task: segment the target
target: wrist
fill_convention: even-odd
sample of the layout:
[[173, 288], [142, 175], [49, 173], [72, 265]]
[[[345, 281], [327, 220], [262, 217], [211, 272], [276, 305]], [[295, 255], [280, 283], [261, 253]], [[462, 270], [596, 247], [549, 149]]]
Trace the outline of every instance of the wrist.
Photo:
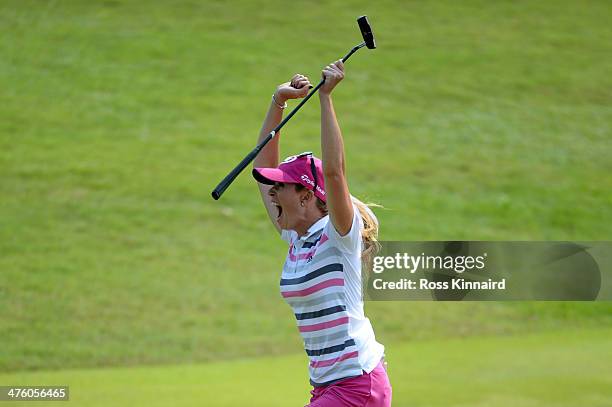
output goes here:
[[327, 99], [331, 100], [331, 93], [329, 92], [323, 92], [319, 91], [319, 97], [321, 100], [325, 100]]
[[288, 99], [280, 95], [279, 89], [276, 89], [274, 93], [273, 94], [275, 101], [276, 101], [281, 104], [284, 104], [287, 100]]
[[282, 98], [281, 99], [276, 91], [272, 96], [272, 103], [282, 110], [286, 108], [287, 106], [286, 99]]

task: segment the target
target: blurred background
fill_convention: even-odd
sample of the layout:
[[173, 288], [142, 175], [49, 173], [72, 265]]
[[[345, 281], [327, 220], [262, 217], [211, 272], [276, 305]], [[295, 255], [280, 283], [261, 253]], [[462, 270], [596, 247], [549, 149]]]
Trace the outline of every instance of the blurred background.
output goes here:
[[[609, 240], [612, 236], [612, 8], [609, 1], [292, 1], [4, 1], [0, 5], [0, 385], [69, 385], [72, 405], [303, 406], [308, 400], [307, 362], [290, 310], [278, 293], [278, 279], [287, 248], [269, 223], [251, 176], [245, 171], [217, 203], [209, 192], [254, 145], [274, 88], [298, 71], [317, 83], [323, 66], [343, 56], [361, 37], [355, 19], [368, 14], [379, 49], [361, 51], [346, 64], [346, 78], [333, 94], [345, 140], [349, 183], [353, 195], [386, 207], [378, 212], [381, 240]], [[386, 345], [395, 406], [610, 406], [612, 397], [612, 303], [530, 302], [368, 302], [365, 307], [380, 341]], [[314, 97], [281, 132], [281, 155], [319, 150], [319, 101]]]

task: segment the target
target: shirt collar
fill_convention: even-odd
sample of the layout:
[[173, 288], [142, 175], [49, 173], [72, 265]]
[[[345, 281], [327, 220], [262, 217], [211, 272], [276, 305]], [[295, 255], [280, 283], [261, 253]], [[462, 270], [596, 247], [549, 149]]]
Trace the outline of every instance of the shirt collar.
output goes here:
[[320, 219], [310, 226], [306, 234], [301, 237], [300, 236], [300, 240], [306, 240], [316, 233], [317, 232], [323, 229], [323, 228], [329, 220], [329, 215], [326, 215]]

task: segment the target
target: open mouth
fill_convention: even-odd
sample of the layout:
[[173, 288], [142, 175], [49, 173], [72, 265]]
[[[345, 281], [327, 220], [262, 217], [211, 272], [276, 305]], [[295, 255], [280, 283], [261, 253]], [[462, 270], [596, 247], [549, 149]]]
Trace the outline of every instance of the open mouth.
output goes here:
[[280, 218], [281, 215], [283, 210], [281, 206], [277, 204], [275, 204], [276, 207], [278, 212], [277, 217], [277, 219]]

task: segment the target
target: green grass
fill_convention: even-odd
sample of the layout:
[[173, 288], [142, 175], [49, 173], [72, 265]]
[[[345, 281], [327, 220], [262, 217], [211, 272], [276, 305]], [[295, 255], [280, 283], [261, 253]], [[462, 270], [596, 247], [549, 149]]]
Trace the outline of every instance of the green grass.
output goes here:
[[[611, 238], [612, 198], [612, 46], [611, 9], [606, 1], [358, 2], [158, 2], [114, 1], [65, 1], [61, 2], [3, 1], [0, 6], [0, 242], [0, 371], [214, 361], [249, 356], [290, 354], [301, 348], [289, 308], [282, 303], [276, 286], [286, 248], [274, 234], [259, 203], [254, 181], [244, 173], [217, 203], [210, 198], [211, 189], [253, 145], [274, 86], [299, 71], [316, 79], [323, 65], [345, 53], [360, 37], [353, 19], [361, 13], [368, 13], [380, 47], [374, 51], [362, 50], [347, 63], [347, 78], [333, 95], [346, 142], [349, 183], [354, 195], [381, 203], [382, 240], [507, 239], [605, 240]], [[386, 343], [455, 336], [498, 335], [570, 327], [611, 326], [611, 303], [589, 304], [465, 304], [387, 303], [367, 305], [379, 338]], [[318, 148], [318, 108], [315, 97], [282, 132], [283, 155]]]
[[[598, 329], [496, 338], [484, 337], [461, 339], [422, 341], [388, 347], [389, 377], [394, 387], [393, 407], [463, 407], [467, 406], [524, 407], [569, 407], [580, 406], [603, 407], [612, 404], [612, 370], [608, 362], [612, 356], [612, 329]], [[90, 407], [111, 405], [154, 406], [169, 405], [231, 407], [240, 405], [259, 406], [301, 406], [307, 402], [306, 356], [298, 355], [193, 365], [169, 366], [4, 374], [0, 374], [0, 382], [12, 385], [69, 385], [71, 404]]]

